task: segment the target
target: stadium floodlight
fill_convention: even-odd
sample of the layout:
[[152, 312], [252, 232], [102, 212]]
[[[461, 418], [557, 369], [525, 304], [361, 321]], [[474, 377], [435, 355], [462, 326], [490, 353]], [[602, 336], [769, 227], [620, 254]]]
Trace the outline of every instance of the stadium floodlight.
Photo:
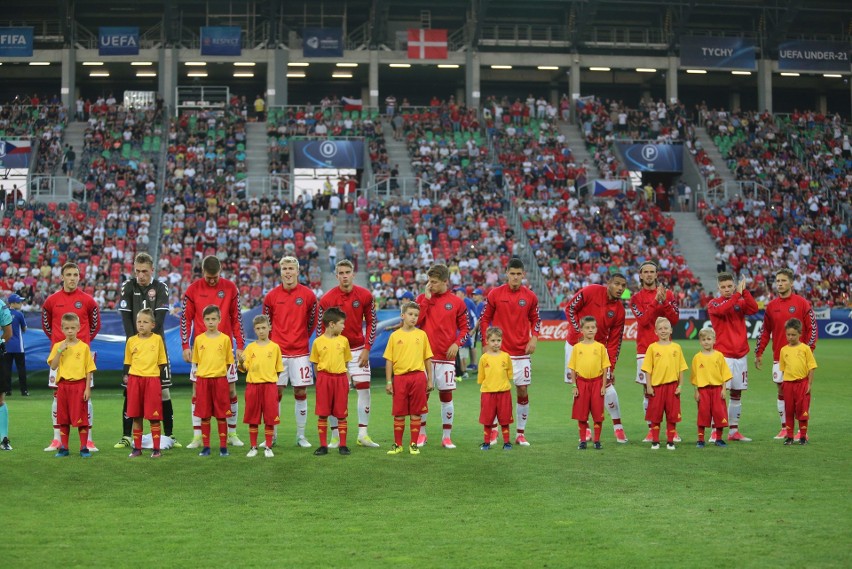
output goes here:
[[209, 73], [201, 71], [196, 71], [198, 72], [191, 72], [187, 73], [188, 78], [189, 77], [197, 77], [195, 78], [202, 77], [207, 77]]
[[132, 63], [131, 61], [131, 66], [152, 66], [154, 62], [148, 61], [133, 61]]
[[458, 69], [460, 66], [457, 64], [439, 64], [438, 63], [437, 68], [442, 69]]
[[636, 72], [643, 73], [653, 73], [657, 72], [657, 68], [636, 68]]
[[332, 73], [332, 78], [339, 79], [351, 79], [354, 75], [351, 73], [335, 72], [337, 73]]
[[110, 73], [107, 71], [92, 71], [89, 76], [92, 77], [109, 77]]
[[252, 72], [235, 72], [232, 77], [239, 78], [252, 78], [254, 77], [254, 73]]
[[541, 65], [536, 67], [539, 70], [557, 70], [560, 68], [557, 66], [553, 66]]
[[737, 75], [748, 76], [752, 75], [752, 72], [748, 71], [740, 71], [734, 70], [736, 71], [731, 71], [732, 76], [733, 75]]
[[310, 64], [307, 62], [289, 62], [287, 67], [308, 67]]
[[590, 72], [591, 71], [597, 71], [606, 72], [611, 71], [611, 67], [589, 67]]
[[256, 62], [235, 62], [232, 64], [236, 67], [252, 67], [256, 66]]
[[829, 78], [841, 78], [842, 76], [842, 74], [837, 74], [827, 73], [822, 75], [824, 76], [822, 77]]
[[490, 65], [491, 69], [500, 70], [507, 70], [512, 69], [512, 65]]
[[336, 67], [343, 68], [355, 68], [359, 66], [359, 64], [357, 63], [343, 62], [338, 62], [340, 63], [336, 63]]
[[156, 72], [146, 71], [141, 71], [136, 73], [136, 77], [142, 78], [149, 77], [156, 77], [157, 73]]
[[304, 78], [306, 77], [306, 73], [302, 72], [291, 72], [286, 74], [287, 78]]
[[402, 63], [392, 63], [388, 65], [390, 66], [388, 67], [395, 68], [410, 68], [412, 64]]
[[34, 61], [29, 63], [30, 66], [48, 66], [52, 63], [51, 62], [41, 61]]
[[786, 77], [799, 77], [800, 75], [799, 73], [791, 72], [783, 72], [779, 75]]
[[183, 65], [192, 67], [193, 66], [202, 67], [207, 65], [207, 63], [202, 61], [188, 61]]
[[81, 64], [84, 66], [103, 66], [105, 62], [97, 61], [85, 61]]
[[686, 73], [691, 74], [707, 74], [707, 70], [701, 69], [688, 69], [687, 68]]

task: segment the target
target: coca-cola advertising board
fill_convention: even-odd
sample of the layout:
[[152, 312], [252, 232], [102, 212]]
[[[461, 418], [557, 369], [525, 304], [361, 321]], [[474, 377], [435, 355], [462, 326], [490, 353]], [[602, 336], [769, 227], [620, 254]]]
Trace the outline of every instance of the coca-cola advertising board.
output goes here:
[[[539, 337], [539, 341], [566, 341], [570, 324], [567, 320], [552, 320], [548, 319], [541, 322], [541, 331]], [[623, 337], [624, 340], [635, 341], [637, 334], [637, 324], [635, 319], [626, 318]]]

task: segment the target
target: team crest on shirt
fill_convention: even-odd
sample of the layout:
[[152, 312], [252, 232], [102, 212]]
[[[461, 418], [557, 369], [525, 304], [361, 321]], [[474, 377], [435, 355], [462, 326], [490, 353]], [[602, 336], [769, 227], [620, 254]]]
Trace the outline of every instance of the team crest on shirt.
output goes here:
[[444, 305], [446, 310], [448, 311], [452, 310], [452, 304], [448, 302]]
[[152, 302], [155, 300], [156, 296], [156, 290], [152, 288], [147, 291], [147, 295], [150, 301]]
[[124, 300], [123, 299], [120, 303], [120, 307], [122, 308], [126, 308], [127, 306], [127, 302]]
[[296, 298], [295, 303], [297, 306], [301, 306], [304, 302], [303, 298], [299, 297]]
[[788, 310], [791, 314], [796, 312], [796, 307], [794, 306], [790, 306], [788, 309]]
[[522, 307], [526, 306], [527, 303], [525, 299], [519, 299], [518, 304], [518, 305]]
[[217, 297], [221, 299], [224, 299], [225, 294], [223, 290], [221, 290], [217, 292]]
[[615, 314], [614, 311], [610, 310], [607, 313], [607, 318], [613, 318]]
[[352, 307], [354, 308], [358, 308], [361, 304], [360, 301], [356, 300], [355, 299], [352, 303]]
[[81, 301], [80, 302], [79, 300], [74, 303], [75, 308], [80, 309], [82, 309], [83, 305]]
[[734, 307], [734, 311], [739, 312], [741, 311], [741, 307], [739, 305], [735, 305]]

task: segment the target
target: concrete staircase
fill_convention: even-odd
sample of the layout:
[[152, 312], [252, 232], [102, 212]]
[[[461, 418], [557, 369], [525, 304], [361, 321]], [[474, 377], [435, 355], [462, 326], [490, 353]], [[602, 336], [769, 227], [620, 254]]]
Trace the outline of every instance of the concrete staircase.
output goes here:
[[393, 135], [393, 127], [390, 121], [385, 121], [383, 125], [383, 129], [385, 133], [385, 144], [388, 154], [389, 163], [391, 167], [398, 164], [399, 177], [404, 178], [409, 178], [415, 176], [410, 164], [411, 160], [409, 156], [405, 142], [394, 140]]
[[[367, 288], [369, 284], [366, 269], [366, 260], [361, 240], [359, 227], [356, 220], [350, 228], [346, 228], [345, 214], [341, 209], [335, 220], [334, 243], [338, 250], [337, 261], [344, 259], [343, 246], [346, 240], [355, 240], [354, 248], [358, 258], [358, 270], [355, 275], [355, 284]], [[327, 291], [339, 284], [328, 260], [328, 250], [325, 244], [323, 225], [330, 215], [328, 211], [314, 209], [314, 220], [315, 234], [317, 238], [318, 250], [318, 257], [322, 271], [322, 291]]]
[[731, 182], [736, 182], [736, 178], [727, 166], [726, 159], [722, 156], [713, 140], [707, 133], [705, 127], [695, 127], [696, 137], [715, 167], [717, 175], [722, 179], [724, 183]]
[[717, 250], [716, 245], [710, 237], [703, 224], [694, 212], [674, 212], [669, 214], [675, 220], [674, 237], [678, 244], [680, 250], [692, 272], [701, 282], [708, 293], [712, 294], [716, 287], [716, 265], [715, 254]]
[[261, 178], [267, 176], [269, 171], [268, 163], [266, 127], [266, 122], [248, 122], [246, 125], [246, 158], [247, 176], [250, 178]]
[[580, 129], [576, 126], [561, 121], [556, 123], [558, 131], [565, 136], [568, 145], [574, 157], [576, 165], [585, 162], [589, 165], [588, 175], [589, 179], [595, 178], [602, 175], [593, 159], [593, 157], [588, 151], [586, 147], [584, 138]]
[[76, 155], [76, 166], [75, 168], [79, 170], [82, 160], [84, 141], [84, 136], [87, 123], [74, 121], [68, 124], [64, 132], [64, 144], [70, 145], [73, 149]]

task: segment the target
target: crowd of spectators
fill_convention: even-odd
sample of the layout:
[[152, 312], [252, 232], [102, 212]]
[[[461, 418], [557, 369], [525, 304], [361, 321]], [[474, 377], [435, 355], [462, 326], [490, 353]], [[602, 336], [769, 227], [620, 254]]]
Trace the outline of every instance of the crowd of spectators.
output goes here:
[[34, 159], [36, 166], [33, 173], [39, 175], [54, 175], [63, 159], [63, 139], [68, 117], [67, 110], [56, 97], [40, 97], [34, 94], [30, 97], [18, 98], [0, 106], [0, 136], [7, 138], [27, 138], [34, 148], [37, 144], [38, 151]]

